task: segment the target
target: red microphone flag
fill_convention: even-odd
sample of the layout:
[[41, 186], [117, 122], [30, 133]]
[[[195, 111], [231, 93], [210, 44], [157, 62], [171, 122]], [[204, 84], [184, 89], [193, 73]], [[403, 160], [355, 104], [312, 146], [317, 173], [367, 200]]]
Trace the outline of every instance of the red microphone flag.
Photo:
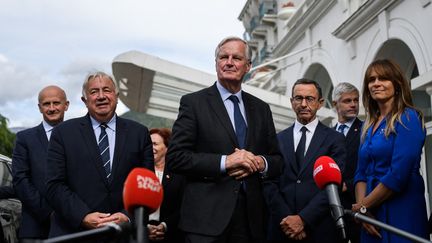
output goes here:
[[124, 184], [123, 193], [123, 200], [125, 208], [128, 212], [132, 214], [135, 208], [140, 207], [145, 207], [151, 213], [157, 210], [162, 202], [163, 198], [163, 188], [154, 172], [144, 168], [134, 168], [129, 174]]
[[336, 184], [340, 186], [342, 181], [342, 178], [340, 170], [338, 166], [334, 160], [331, 157], [327, 156], [321, 156], [315, 161], [313, 174], [314, 180], [317, 185], [320, 189], [324, 189], [326, 185], [331, 184]]

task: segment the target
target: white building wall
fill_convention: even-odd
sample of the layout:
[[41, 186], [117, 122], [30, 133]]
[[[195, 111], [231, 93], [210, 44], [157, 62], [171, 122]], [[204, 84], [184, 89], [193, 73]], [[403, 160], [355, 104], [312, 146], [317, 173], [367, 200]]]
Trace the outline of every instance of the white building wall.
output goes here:
[[[432, 5], [431, 0], [300, 0], [292, 1], [297, 9], [296, 13], [287, 20], [278, 19], [275, 25], [276, 37], [276, 42], [272, 58], [277, 58], [313, 46], [305, 51], [290, 56], [278, 62], [278, 68], [282, 68], [271, 82], [275, 83], [284, 82], [282, 94], [290, 98], [293, 83], [307, 74], [313, 64], [320, 64], [329, 74], [333, 87], [340, 82], [350, 82], [361, 90], [364, 72], [369, 64], [376, 59], [382, 48], [393, 48], [385, 54], [398, 59], [402, 67], [409, 70], [408, 65], [416, 64], [419, 76], [410, 81], [413, 90], [420, 90], [432, 95]], [[432, 120], [426, 124], [428, 137], [424, 151], [421, 166], [427, 189], [425, 196], [429, 202], [429, 192], [432, 187], [432, 166], [427, 167], [426, 160], [432, 162], [432, 149], [426, 146], [432, 144]], [[398, 47], [389, 47], [387, 41], [396, 39], [406, 44], [415, 60], [408, 60]], [[330, 116], [336, 117], [336, 113], [329, 109], [321, 109], [318, 113], [320, 119]], [[278, 11], [281, 11], [281, 6], [289, 0], [277, 0]], [[249, 21], [242, 13], [239, 18], [245, 22]]]

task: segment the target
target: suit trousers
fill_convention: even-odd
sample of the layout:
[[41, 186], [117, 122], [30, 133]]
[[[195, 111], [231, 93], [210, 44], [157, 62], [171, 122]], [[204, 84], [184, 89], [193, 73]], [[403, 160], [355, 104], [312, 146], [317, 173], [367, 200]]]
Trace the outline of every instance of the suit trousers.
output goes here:
[[203, 235], [189, 232], [185, 232], [186, 237], [185, 238], [185, 243], [253, 243], [250, 230], [249, 226], [246, 203], [247, 203], [246, 198], [245, 192], [242, 190], [240, 190], [235, 208], [231, 219], [227, 227], [220, 236], [215, 236]]

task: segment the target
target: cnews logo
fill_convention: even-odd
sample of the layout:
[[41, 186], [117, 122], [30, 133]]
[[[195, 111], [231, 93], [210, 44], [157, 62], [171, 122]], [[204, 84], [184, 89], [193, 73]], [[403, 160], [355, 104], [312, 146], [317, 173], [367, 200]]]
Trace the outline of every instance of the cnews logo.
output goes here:
[[159, 182], [154, 180], [153, 179], [149, 177], [145, 177], [140, 175], [137, 175], [137, 184], [139, 189], [152, 190], [150, 191], [156, 192], [160, 192], [161, 190], [161, 186]]

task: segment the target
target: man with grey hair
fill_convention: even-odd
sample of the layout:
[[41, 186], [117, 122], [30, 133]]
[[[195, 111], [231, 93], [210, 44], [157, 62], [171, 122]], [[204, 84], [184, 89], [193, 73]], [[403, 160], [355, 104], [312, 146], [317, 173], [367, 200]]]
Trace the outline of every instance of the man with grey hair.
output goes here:
[[185, 191], [181, 208], [179, 227], [186, 233], [186, 242], [194, 243], [229, 242], [243, 243], [252, 242], [262, 242], [266, 239], [264, 235], [265, 207], [262, 192], [262, 177], [273, 177], [280, 174], [282, 162], [278, 147], [272, 115], [268, 104], [242, 90], [242, 80], [251, 67], [250, 55], [248, 45], [244, 40], [236, 37], [224, 38], [218, 45], [215, 52], [217, 79], [214, 85], [194, 93], [185, 95], [181, 98], [178, 118], [173, 125], [173, 135], [167, 152], [167, 165], [173, 172], [184, 175], [186, 179]]
[[[354, 177], [357, 166], [358, 151], [360, 143], [360, 139], [361, 127], [363, 123], [358, 117], [359, 107], [359, 90], [353, 85], [346, 82], [339, 83], [334, 89], [332, 96], [332, 104], [338, 115], [338, 122], [334, 128], [345, 136], [345, 144], [347, 151], [347, 157], [345, 167], [343, 174], [343, 183], [341, 197], [341, 201], [345, 209], [351, 209], [353, 204], [356, 202], [355, 197], [355, 192], [353, 182]], [[353, 243], [360, 242], [360, 226], [350, 218], [346, 218], [347, 228], [347, 239]]]
[[129, 219], [123, 205], [122, 194], [124, 182], [130, 171], [135, 167], [144, 167], [153, 170], [154, 166], [153, 159], [152, 142], [147, 128], [140, 124], [117, 116], [115, 112], [118, 100], [118, 90], [112, 77], [102, 72], [96, 72], [88, 76], [84, 81], [82, 100], [87, 108], [88, 114], [82, 117], [69, 120], [59, 125], [53, 130], [48, 150], [47, 165], [47, 190], [46, 197], [54, 211], [50, 232], [50, 237], [101, 227], [110, 222], [119, 223], [128, 221]]

